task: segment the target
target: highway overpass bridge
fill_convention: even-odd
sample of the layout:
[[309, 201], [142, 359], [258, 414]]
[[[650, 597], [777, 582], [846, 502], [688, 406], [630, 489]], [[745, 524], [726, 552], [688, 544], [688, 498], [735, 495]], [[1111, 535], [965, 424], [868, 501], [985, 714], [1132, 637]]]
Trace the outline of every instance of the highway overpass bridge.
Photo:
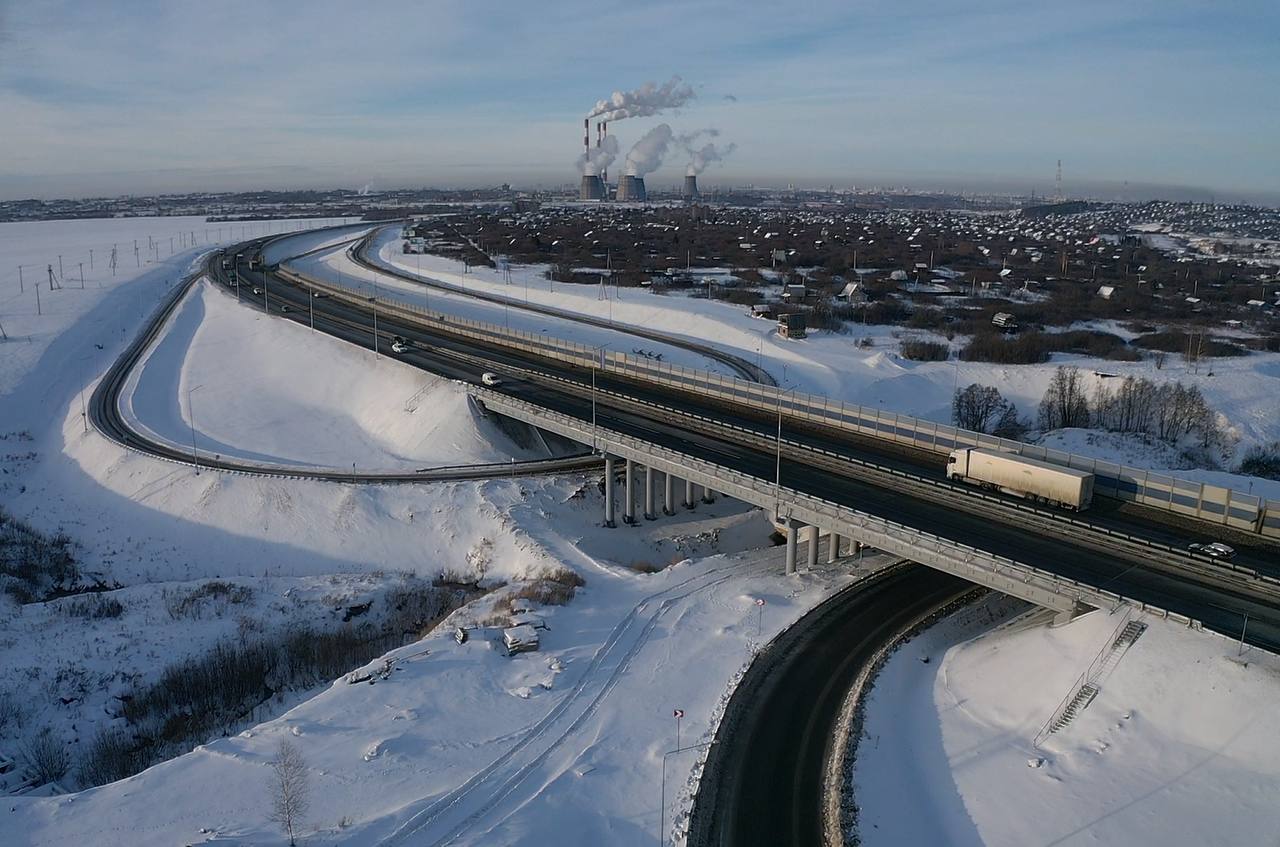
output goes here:
[[[695, 486], [767, 508], [786, 527], [789, 569], [795, 569], [801, 548], [811, 564], [819, 554], [819, 533], [826, 533], [828, 557], [846, 552], [841, 540], [876, 547], [1069, 615], [1085, 608], [1128, 604], [1239, 637], [1247, 620], [1246, 640], [1273, 649], [1280, 648], [1280, 504], [1132, 469], [1108, 466], [1080, 457], [1039, 455], [1031, 445], [992, 443], [988, 436], [729, 377], [686, 369], [554, 338], [454, 317], [364, 289], [311, 278], [287, 267], [237, 271], [243, 280], [263, 288], [254, 306], [358, 344], [388, 349], [393, 335], [410, 340], [412, 347], [400, 360], [466, 382], [486, 409], [573, 439], [606, 458], [605, 523], [639, 520], [676, 508], [676, 493], [692, 503]], [[940, 454], [965, 443], [993, 446], [1092, 470], [1099, 476], [1094, 510], [1077, 516], [948, 482]], [[1186, 551], [1187, 542], [1224, 535], [1241, 551], [1235, 563], [1220, 563]], [[617, 520], [614, 494], [617, 469], [624, 478], [621, 521]], [[502, 386], [479, 386], [479, 374], [491, 370], [503, 375]], [[210, 274], [225, 285], [229, 278], [211, 264]]]

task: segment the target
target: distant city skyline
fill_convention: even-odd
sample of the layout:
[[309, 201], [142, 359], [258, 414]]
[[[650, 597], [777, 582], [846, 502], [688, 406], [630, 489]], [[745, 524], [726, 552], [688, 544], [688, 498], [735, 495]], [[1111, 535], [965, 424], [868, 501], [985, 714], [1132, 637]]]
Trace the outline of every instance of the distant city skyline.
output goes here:
[[[1062, 159], [1064, 194], [1105, 199], [1184, 198], [1280, 204], [1279, 132], [1280, 57], [1274, 47], [1280, 12], [1265, 3], [1085, 2], [1041, 10], [1023, 3], [919, 4], [820, 2], [780, 12], [775, 4], [723, 2], [634, 4], [567, 2], [522, 6], [490, 3], [378, 4], [362, 10], [329, 1], [298, 5], [148, 0], [129, 4], [0, 1], [0, 112], [6, 115], [0, 199], [294, 188], [516, 185], [574, 185], [584, 114], [614, 91], [681, 76], [696, 96], [680, 108], [610, 124], [623, 150], [662, 121], [679, 134], [714, 127], [737, 150], [699, 177], [709, 185], [885, 187], [1053, 194], [1056, 160]], [[689, 157], [675, 143], [648, 180], [656, 187], [678, 182]]]

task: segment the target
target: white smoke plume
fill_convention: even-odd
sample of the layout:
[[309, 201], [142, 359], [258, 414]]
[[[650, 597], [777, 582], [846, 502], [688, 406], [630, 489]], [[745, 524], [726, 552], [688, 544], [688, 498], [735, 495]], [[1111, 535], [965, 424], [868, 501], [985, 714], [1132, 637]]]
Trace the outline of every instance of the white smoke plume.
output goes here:
[[587, 119], [598, 118], [604, 121], [615, 121], [627, 118], [651, 116], [670, 108], [679, 108], [696, 96], [693, 88], [678, 76], [674, 76], [659, 87], [655, 82], [648, 82], [636, 89], [629, 91], [616, 91], [608, 98], [599, 101], [588, 114]]
[[736, 143], [730, 143], [722, 147], [718, 147], [713, 143], [707, 143], [701, 149], [691, 150], [691, 158], [687, 170], [687, 175], [697, 175], [701, 173], [713, 162], [721, 161], [731, 154], [736, 148]]
[[580, 173], [586, 174], [597, 175], [610, 166], [616, 158], [619, 152], [619, 143], [616, 136], [610, 135], [605, 137], [602, 146], [590, 147], [590, 153], [580, 154], [577, 159], [577, 165]]
[[670, 126], [664, 123], [656, 126], [640, 139], [627, 154], [625, 174], [629, 175], [642, 176], [655, 170], [660, 166], [674, 135]]
[[695, 142], [704, 137], [715, 138], [720, 135], [720, 130], [713, 128], [707, 128], [679, 135], [676, 140], [689, 156], [689, 163], [686, 174], [692, 176], [702, 173], [712, 162], [721, 161], [733, 152], [736, 148], [736, 144], [732, 143], [721, 147], [709, 142], [698, 148]]

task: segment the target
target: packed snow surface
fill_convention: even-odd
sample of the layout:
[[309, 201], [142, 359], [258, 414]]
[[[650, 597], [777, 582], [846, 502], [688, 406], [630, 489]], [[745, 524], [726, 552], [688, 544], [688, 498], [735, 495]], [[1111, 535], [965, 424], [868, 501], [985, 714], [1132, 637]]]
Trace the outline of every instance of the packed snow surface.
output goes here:
[[938, 844], [1025, 847], [1032, 845], [1138, 844], [1186, 845], [1271, 843], [1280, 828], [1280, 732], [1280, 658], [1152, 617], [1132, 617], [1148, 627], [1128, 652], [1104, 662], [1099, 695], [1071, 722], [1035, 748], [1032, 740], [1126, 620], [1099, 610], [1060, 628], [1021, 620], [974, 637], [972, 622], [961, 615], [908, 642], [892, 656], [873, 686], [852, 788], [861, 812], [859, 834], [866, 845]]

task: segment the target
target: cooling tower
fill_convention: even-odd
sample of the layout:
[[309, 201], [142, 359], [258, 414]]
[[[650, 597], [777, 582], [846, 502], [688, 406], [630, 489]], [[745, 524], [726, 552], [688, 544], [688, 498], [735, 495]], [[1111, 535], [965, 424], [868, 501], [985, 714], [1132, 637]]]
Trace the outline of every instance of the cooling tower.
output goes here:
[[587, 173], [582, 176], [580, 191], [580, 200], [587, 201], [598, 201], [606, 199], [606, 190], [605, 185], [600, 175]]
[[699, 197], [696, 175], [689, 174], [684, 177], [683, 196], [686, 199], [695, 199]]
[[643, 178], [635, 175], [624, 175], [619, 182], [616, 198], [619, 201], [643, 201], [647, 199], [645, 186]]

